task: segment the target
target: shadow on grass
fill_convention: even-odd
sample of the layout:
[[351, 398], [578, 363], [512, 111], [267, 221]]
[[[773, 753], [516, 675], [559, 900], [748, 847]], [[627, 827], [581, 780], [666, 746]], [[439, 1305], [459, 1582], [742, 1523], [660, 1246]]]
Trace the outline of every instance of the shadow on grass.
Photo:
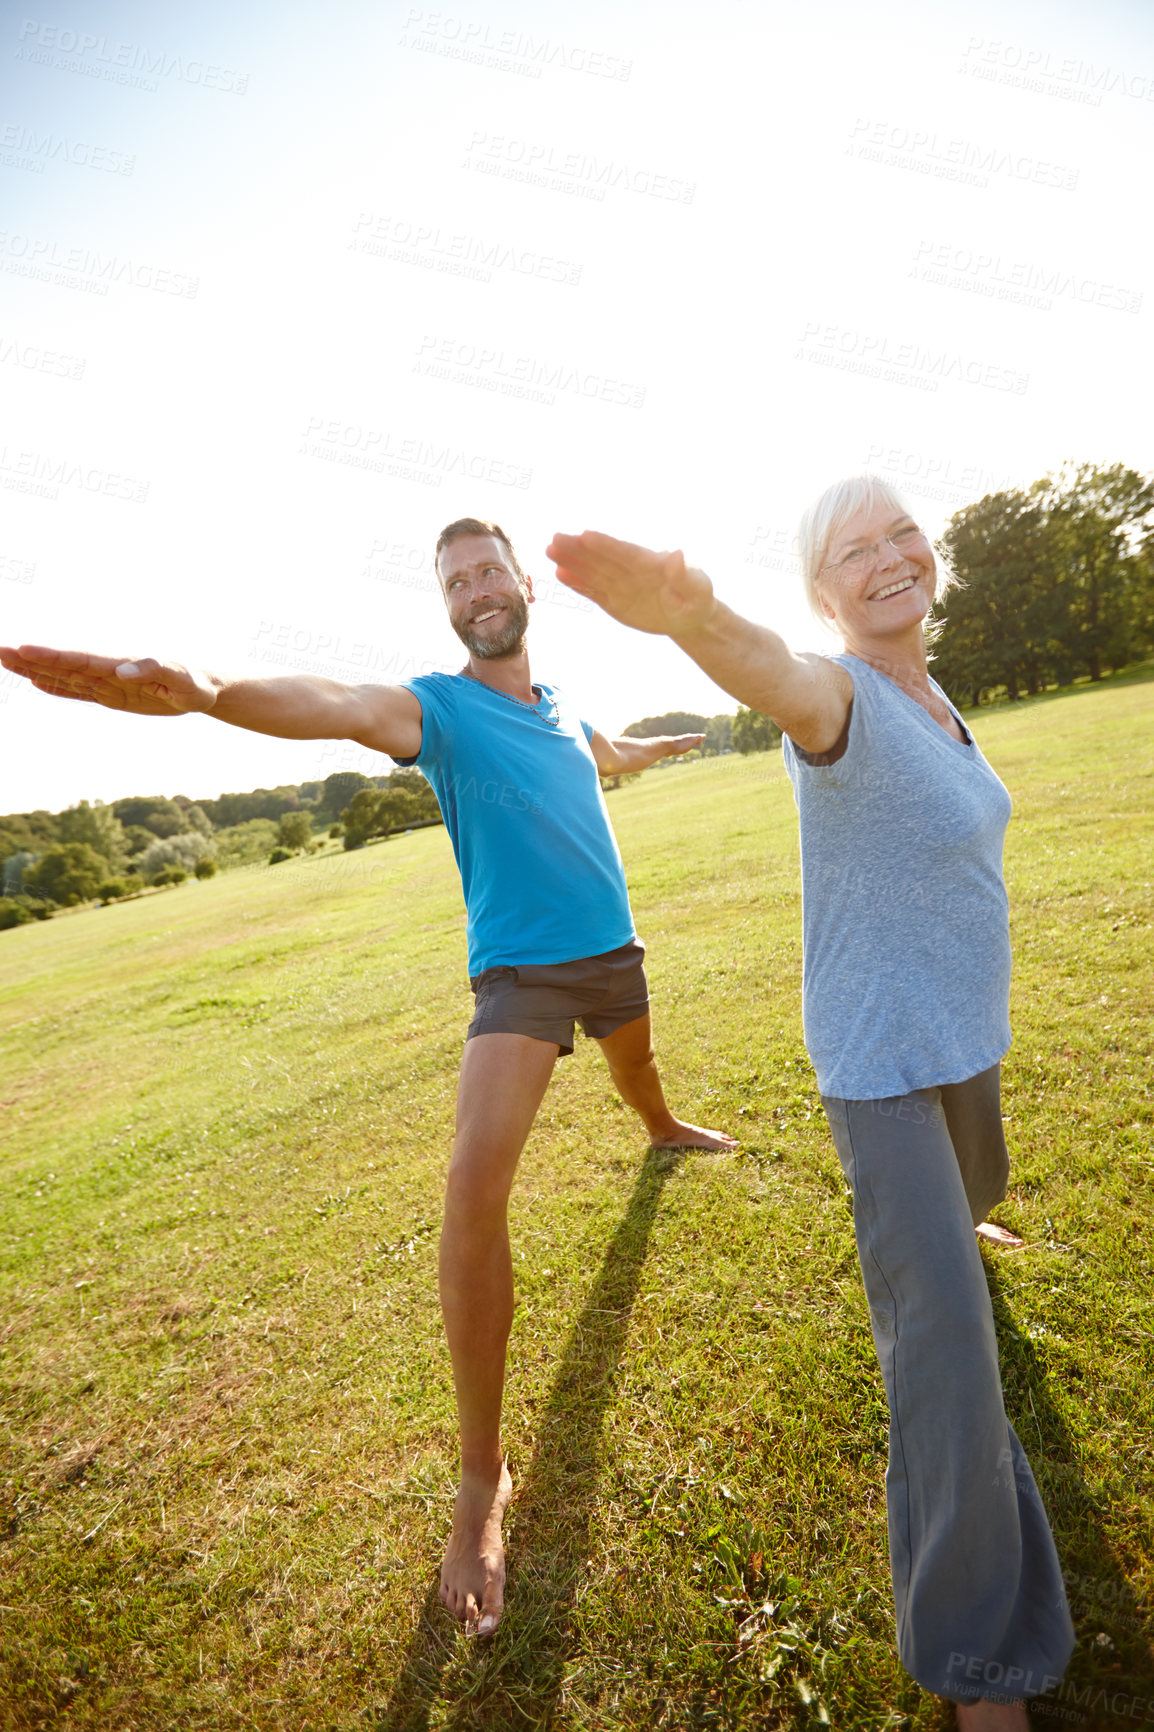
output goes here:
[[662, 1191], [671, 1171], [685, 1158], [683, 1152], [651, 1148], [640, 1170], [630, 1201], [605, 1253], [600, 1272], [570, 1336], [541, 1421], [536, 1452], [516, 1492], [507, 1527], [509, 1562], [506, 1616], [496, 1635], [484, 1644], [470, 1644], [462, 1661], [460, 1641], [439, 1605], [436, 1582], [430, 1589], [388, 1704], [371, 1719], [372, 1732], [426, 1732], [430, 1725], [456, 1729], [548, 1726], [552, 1718], [570, 1648], [572, 1618], [598, 1487], [601, 1436], [606, 1412], [613, 1400], [631, 1315]]
[[[1064, 1683], [1055, 1696], [1066, 1724], [1087, 1728], [1125, 1725], [1130, 1711], [1116, 1706], [1122, 1698], [1154, 1700], [1154, 1609], [1142, 1602], [1127, 1577], [1110, 1532], [1110, 1511], [1120, 1504], [1135, 1508], [1135, 1487], [1114, 1479], [1097, 1492], [1085, 1483], [1077, 1447], [1049, 1393], [1050, 1377], [1029, 1340], [1021, 1334], [1003, 1292], [999, 1271], [990, 1258], [984, 1258], [999, 1342], [1007, 1413], [1029, 1457], [1051, 1523], [1066, 1580], [1077, 1643]], [[1149, 1555], [1151, 1536], [1145, 1531], [1135, 1532], [1136, 1554]]]

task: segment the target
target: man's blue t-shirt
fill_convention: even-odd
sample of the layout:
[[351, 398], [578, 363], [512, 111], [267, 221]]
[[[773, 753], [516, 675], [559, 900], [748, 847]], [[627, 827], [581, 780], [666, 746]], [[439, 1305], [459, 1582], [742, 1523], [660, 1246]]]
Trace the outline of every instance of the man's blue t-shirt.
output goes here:
[[543, 699], [531, 709], [468, 677], [434, 673], [403, 682], [422, 708], [422, 746], [416, 758], [395, 761], [420, 767], [435, 791], [460, 871], [468, 918], [468, 964], [471, 977], [492, 966], [561, 963], [608, 952], [630, 942], [635, 935], [621, 858], [612, 830], [590, 744], [593, 731], [555, 688], [538, 683]]

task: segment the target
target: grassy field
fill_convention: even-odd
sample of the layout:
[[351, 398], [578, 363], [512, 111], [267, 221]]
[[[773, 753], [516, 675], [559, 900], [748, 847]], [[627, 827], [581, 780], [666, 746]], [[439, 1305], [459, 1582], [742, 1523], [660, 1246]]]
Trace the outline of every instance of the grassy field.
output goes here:
[[[524, 1157], [511, 1211], [518, 1287], [506, 1429], [514, 1481], [507, 1618], [491, 1644], [468, 1644], [436, 1605], [435, 1582], [451, 1512], [455, 1451], [449, 1372], [433, 1287], [440, 1198], [468, 999], [460, 893], [445, 832], [429, 829], [357, 852], [259, 868], [0, 934], [3, 1223], [0, 1227], [0, 1725], [7, 1729], [321, 1729], [939, 1727], [949, 1714], [904, 1677], [893, 1651], [884, 1521], [885, 1406], [856, 1265], [849, 1205], [801, 1041], [797, 821], [778, 753], [655, 771], [609, 797], [650, 962], [660, 1059], [674, 1107], [741, 1137], [737, 1155], [650, 1153], [588, 1046], [561, 1064]], [[1154, 1696], [1152, 1225], [1154, 668], [1136, 677], [975, 715], [976, 734], [1016, 799], [1007, 860], [1015, 944], [1014, 1047], [1005, 1067], [1013, 1191], [997, 1216], [1028, 1239], [1023, 1253], [987, 1255], [1011, 1417], [1031, 1455], [1068, 1569], [1079, 1642], [1059, 1723], [1120, 1728], [1154, 1721], [1132, 1699]]]

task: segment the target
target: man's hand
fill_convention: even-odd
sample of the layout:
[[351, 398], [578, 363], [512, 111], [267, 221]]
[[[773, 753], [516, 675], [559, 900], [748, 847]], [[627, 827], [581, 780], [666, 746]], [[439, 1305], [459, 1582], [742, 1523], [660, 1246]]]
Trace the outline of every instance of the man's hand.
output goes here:
[[687, 566], [681, 551], [659, 553], [588, 529], [578, 536], [556, 533], [546, 552], [556, 565], [558, 581], [591, 599], [616, 620], [637, 630], [680, 638], [706, 625], [716, 603], [711, 582], [704, 572]]
[[655, 763], [660, 757], [682, 755], [701, 745], [705, 737], [704, 733], [676, 736], [656, 737], [647, 742], [636, 742], [646, 744], [655, 749], [653, 759]]
[[205, 713], [218, 721], [275, 737], [294, 739], [350, 739], [375, 751], [398, 757], [415, 757], [422, 748], [422, 709], [416, 695], [402, 686], [364, 685], [354, 686], [312, 675], [233, 679], [151, 659], [129, 661], [27, 645], [17, 650], [0, 647], [0, 664], [50, 695], [92, 702], [126, 713], [153, 716]]
[[591, 746], [599, 773], [603, 775], [617, 775], [637, 772], [646, 769], [662, 758], [686, 753], [701, 744], [705, 736], [701, 734], [639, 738], [625, 736], [610, 740], [595, 729]]
[[167, 716], [212, 710], [219, 689], [205, 674], [192, 671], [179, 664], [162, 663], [150, 658], [132, 661], [24, 644], [19, 649], [0, 647], [0, 665], [30, 681], [37, 689], [54, 696], [92, 702], [116, 710], [144, 715]]

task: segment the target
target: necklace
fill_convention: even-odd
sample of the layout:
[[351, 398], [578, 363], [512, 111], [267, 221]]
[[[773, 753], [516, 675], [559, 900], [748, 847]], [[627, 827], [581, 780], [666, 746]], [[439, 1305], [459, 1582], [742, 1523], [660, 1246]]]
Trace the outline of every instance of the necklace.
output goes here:
[[[535, 703], [530, 703], [520, 699], [498, 688], [489, 686], [467, 668], [463, 670], [464, 676], [511, 703], [534, 714], [547, 727], [554, 729], [559, 727], [559, 711], [555, 699], [549, 698], [549, 712], [543, 712], [539, 706], [544, 696], [542, 692]], [[533, 686], [533, 690], [539, 692], [540, 688]]]

